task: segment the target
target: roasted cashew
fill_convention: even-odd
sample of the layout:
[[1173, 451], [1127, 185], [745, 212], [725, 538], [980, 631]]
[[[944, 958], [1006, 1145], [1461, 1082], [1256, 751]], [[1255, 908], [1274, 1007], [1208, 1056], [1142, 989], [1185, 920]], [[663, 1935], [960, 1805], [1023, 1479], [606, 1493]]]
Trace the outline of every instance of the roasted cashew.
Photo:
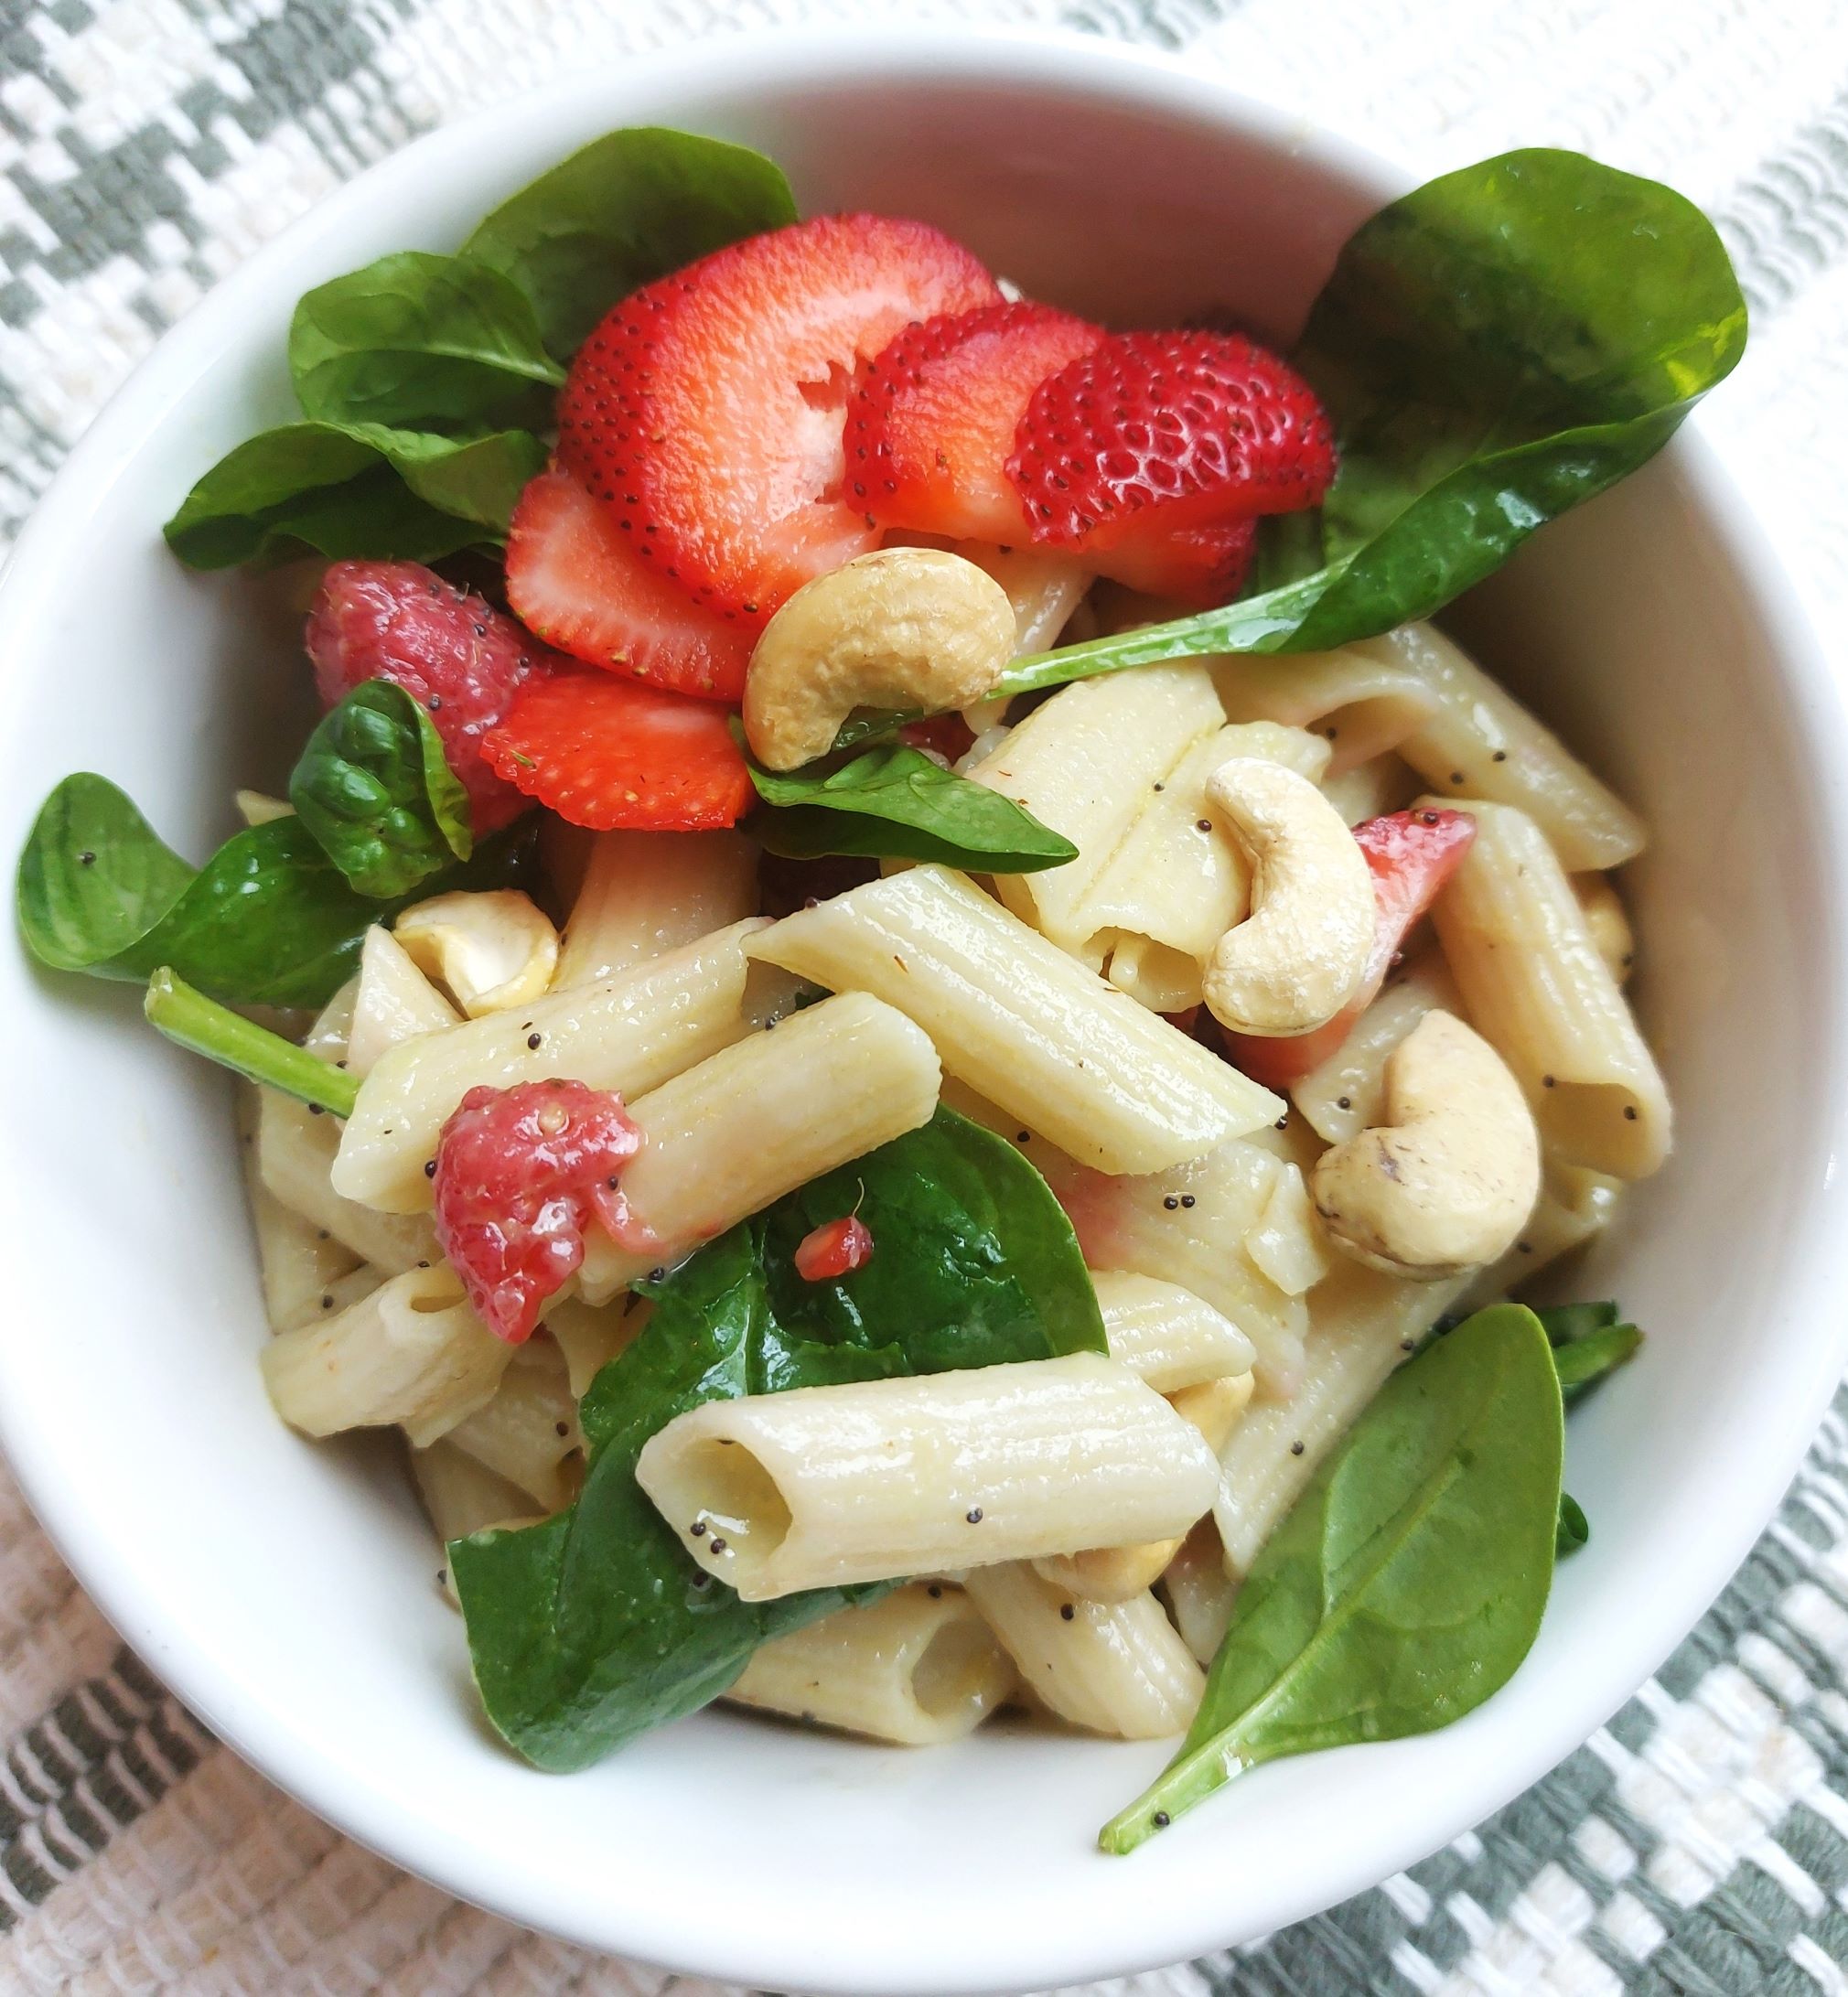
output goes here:
[[1371, 1268], [1414, 1280], [1438, 1280], [1495, 1261], [1510, 1248], [1535, 1206], [1542, 1178], [1536, 1124], [1517, 1081], [1496, 1050], [1452, 1013], [1429, 1012], [1386, 1060], [1385, 1122], [1325, 1152], [1315, 1169], [1313, 1186], [1317, 1210], [1329, 1235], [1347, 1254]]
[[1283, 1037], [1307, 1033], [1329, 1022], [1354, 997], [1362, 981], [1375, 934], [1375, 900], [1366, 860], [1348, 829], [1314, 783], [1277, 762], [1238, 757], [1220, 766], [1206, 783], [1206, 798], [1247, 851], [1252, 871], [1249, 916], [1222, 936], [1206, 967], [1202, 995], [1213, 1016], [1232, 1032]]
[[775, 614], [757, 640], [748, 670], [743, 705], [745, 727], [752, 752], [770, 769], [789, 770], [828, 752], [841, 725], [857, 707], [934, 713], [967, 708], [987, 693], [1014, 656], [1015, 614], [1003, 587], [974, 564], [946, 552], [900, 546], [868, 553], [804, 585]]
[[417, 904], [398, 917], [392, 932], [419, 971], [444, 986], [467, 1018], [524, 1005], [546, 993], [558, 960], [558, 937], [552, 924], [525, 894], [513, 889], [482, 892], [451, 892]]

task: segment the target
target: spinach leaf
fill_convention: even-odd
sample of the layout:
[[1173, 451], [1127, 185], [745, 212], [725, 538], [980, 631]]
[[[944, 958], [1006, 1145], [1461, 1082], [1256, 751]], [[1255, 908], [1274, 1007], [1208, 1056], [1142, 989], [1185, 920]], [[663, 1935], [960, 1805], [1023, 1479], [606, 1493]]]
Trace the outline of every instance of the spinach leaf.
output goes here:
[[383, 898], [400, 896], [455, 860], [467, 860], [473, 844], [467, 793], [447, 764], [441, 740], [424, 708], [405, 690], [386, 681], [371, 681], [356, 688], [323, 717], [311, 735], [290, 778], [289, 798], [304, 825], [359, 893]]
[[[1003, 1140], [941, 1108], [930, 1123], [807, 1186], [697, 1252], [667, 1278], [645, 1287], [655, 1310], [637, 1341], [598, 1374], [579, 1410], [591, 1462], [580, 1497], [569, 1509], [529, 1529], [478, 1534], [448, 1548], [480, 1694], [492, 1724], [526, 1758], [549, 1770], [580, 1769], [648, 1729], [707, 1704], [732, 1683], [758, 1643], [831, 1613], [852, 1597], [832, 1589], [750, 1605], [699, 1570], [635, 1482], [634, 1465], [646, 1440], [678, 1414], [713, 1399], [1105, 1349], [1094, 1296], [1069, 1226], [1040, 1176]], [[793, 1273], [792, 1248], [811, 1225], [857, 1208], [877, 1244], [867, 1266], [833, 1283], [806, 1283]]]
[[1635, 1326], [1622, 1320], [1618, 1304], [1606, 1301], [1542, 1308], [1535, 1312], [1548, 1336], [1565, 1402], [1569, 1407], [1582, 1398], [1598, 1380], [1634, 1357], [1643, 1342], [1643, 1333]]
[[167, 1038], [243, 1077], [342, 1117], [350, 1116], [357, 1100], [359, 1081], [345, 1070], [206, 997], [163, 966], [151, 974], [144, 1001], [144, 1016]]
[[501, 204], [480, 223], [463, 245], [463, 255], [505, 274], [532, 301], [547, 347], [566, 360], [613, 304], [639, 286], [740, 238], [795, 221], [798, 213], [786, 180], [773, 162], [750, 149], [699, 135], [654, 126], [615, 131], [586, 146]]
[[547, 355], [532, 304], [510, 278], [469, 259], [413, 251], [392, 254], [310, 291], [297, 303], [289, 335], [289, 363], [298, 400], [308, 417], [339, 423], [367, 423], [422, 429], [471, 423], [547, 425], [553, 392], [564, 383], [564, 370]]
[[1590, 1540], [1590, 1527], [1584, 1510], [1569, 1494], [1563, 1492], [1560, 1497], [1555, 1538], [1555, 1559], [1563, 1558], [1584, 1547]]
[[1021, 693], [1165, 659], [1226, 652], [1322, 650], [1431, 615], [1493, 571], [1535, 530], [1627, 476], [1662, 446], [1699, 396], [1728, 374], [1745, 349], [1746, 309], [1723, 244], [1701, 211], [1670, 189], [1563, 150], [1514, 151], [1432, 181], [1379, 212], [1348, 241], [1293, 357], [1320, 392], [1338, 432], [1341, 468], [1322, 509], [1319, 535], [1275, 532], [1266, 540], [1263, 592], [1225, 608], [1018, 661], [994, 691]]
[[[230, 1003], [315, 1007], [325, 1003], [355, 969], [365, 929], [393, 915], [403, 900], [382, 902], [357, 894], [295, 813], [236, 833], [198, 871], [166, 847], [124, 792], [98, 775], [79, 772], [60, 782], [42, 806], [22, 854], [16, 876], [16, 914], [27, 944], [41, 961], [56, 969], [139, 982], [165, 965], [210, 996]], [[520, 868], [528, 840], [516, 827], [485, 844], [467, 866], [451, 869], [419, 890], [502, 885]]]
[[754, 786], [772, 810], [756, 815], [750, 828], [771, 853], [795, 859], [836, 854], [931, 860], [976, 872], [1024, 873], [1062, 864], [1077, 856], [1077, 848], [1010, 799], [944, 768], [916, 748], [893, 744], [873, 749], [824, 774], [819, 766], [787, 774], [770, 773], [747, 757]]
[[376, 424], [306, 422], [270, 430], [238, 446], [199, 480], [163, 531], [174, 553], [193, 569], [210, 569], [317, 553], [333, 559], [360, 556], [432, 561], [475, 544], [500, 542], [520, 490], [546, 460], [543, 445], [525, 430], [506, 430], [462, 439]]
[[1267, 1544], [1241, 1591], [1194, 1724], [1168, 1771], [1100, 1834], [1104, 1850], [1123, 1853], [1240, 1772], [1271, 1759], [1337, 1745], [1431, 1732], [1470, 1711], [1506, 1682], [1530, 1649], [1549, 1594], [1560, 1512], [1563, 1415], [1546, 1337], [1532, 1313], [1516, 1304], [1482, 1310], [1401, 1369], [1384, 1387]]

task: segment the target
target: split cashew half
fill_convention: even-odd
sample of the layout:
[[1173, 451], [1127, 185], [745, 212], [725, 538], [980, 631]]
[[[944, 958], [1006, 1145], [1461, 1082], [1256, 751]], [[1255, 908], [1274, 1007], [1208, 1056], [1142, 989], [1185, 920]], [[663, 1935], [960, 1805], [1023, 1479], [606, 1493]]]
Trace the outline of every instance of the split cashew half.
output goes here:
[[1015, 654], [1015, 620], [1007, 594], [995, 580], [971, 562], [944, 551], [897, 546], [864, 555], [801, 586], [774, 615], [757, 640], [748, 670], [743, 704], [745, 728], [753, 753], [770, 769], [789, 770], [827, 753], [842, 724], [860, 707], [936, 713], [967, 708], [987, 693]]
[[1541, 1185], [1540, 1144], [1533, 1117], [1512, 1073], [1488, 1043], [1447, 1011], [1430, 1011], [1390, 1056], [1385, 1066], [1385, 1122], [1327, 1150], [1316, 1165], [1312, 1190], [1327, 1232], [1346, 1253], [1370, 1267], [1413, 1280], [1439, 1280], [1495, 1261], [1511, 1247], [1535, 1206]]
[[547, 992], [557, 962], [559, 939], [552, 923], [526, 895], [517, 890], [446, 893], [415, 905], [398, 917], [392, 932], [419, 972], [443, 985], [467, 1018], [529, 1004]]
[[1294, 1036], [1315, 1030], [1338, 1015], [1360, 989], [1376, 931], [1375, 898], [1366, 861], [1349, 829], [1313, 782], [1277, 762], [1239, 757], [1220, 765], [1206, 784], [1206, 798], [1247, 852], [1252, 870], [1250, 914], [1220, 939], [1206, 966], [1202, 994], [1211, 1015], [1230, 1031], [1265, 1036]]

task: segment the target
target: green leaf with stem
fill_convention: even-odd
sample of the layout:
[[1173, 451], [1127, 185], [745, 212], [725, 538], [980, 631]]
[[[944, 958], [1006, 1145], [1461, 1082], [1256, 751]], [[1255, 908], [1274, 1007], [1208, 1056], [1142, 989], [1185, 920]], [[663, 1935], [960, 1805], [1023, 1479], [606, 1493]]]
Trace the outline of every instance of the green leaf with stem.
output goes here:
[[165, 1037], [251, 1080], [276, 1090], [343, 1118], [350, 1115], [358, 1095], [359, 1080], [350, 1074], [209, 998], [163, 966], [152, 972], [144, 1001], [144, 1015]]

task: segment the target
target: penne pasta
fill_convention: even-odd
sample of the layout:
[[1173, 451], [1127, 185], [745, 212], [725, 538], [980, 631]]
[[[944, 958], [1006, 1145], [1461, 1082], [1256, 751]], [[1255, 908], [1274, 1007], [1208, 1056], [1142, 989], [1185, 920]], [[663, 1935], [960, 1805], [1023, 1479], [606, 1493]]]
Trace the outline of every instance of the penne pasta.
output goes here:
[[1340, 1047], [1295, 1084], [1291, 1097], [1303, 1120], [1327, 1143], [1342, 1143], [1381, 1121], [1384, 1098], [1384, 1070], [1388, 1057], [1428, 1012], [1441, 1009], [1465, 1019], [1463, 1002], [1441, 954], [1434, 950], [1393, 974], [1358, 1021]]
[[1501, 1260], [1475, 1274], [1458, 1307], [1472, 1309], [1506, 1297], [1551, 1263], [1596, 1237], [1612, 1223], [1620, 1208], [1626, 1190], [1623, 1181], [1577, 1166], [1551, 1162], [1545, 1165], [1540, 1198], [1512, 1249]]
[[1015, 1666], [967, 1595], [952, 1585], [914, 1583], [868, 1605], [844, 1608], [804, 1628], [760, 1645], [726, 1696], [730, 1701], [904, 1746], [935, 1745], [964, 1737], [1008, 1699], [1018, 1682]]
[[1183, 1533], [1213, 1502], [1217, 1463], [1197, 1431], [1123, 1366], [1094, 1353], [1064, 1358], [710, 1401], [671, 1421], [643, 1446], [636, 1478], [697, 1562], [751, 1601], [773, 1599], [801, 1589], [934, 1573]]
[[644, 1146], [621, 1178], [631, 1225], [621, 1242], [595, 1232], [587, 1240], [578, 1281], [585, 1298], [599, 1304], [653, 1267], [667, 1264], [801, 1185], [928, 1122], [937, 1104], [940, 1070], [930, 1040], [897, 1010], [863, 993], [848, 993], [803, 1010], [775, 1029], [736, 1043], [633, 1103], [629, 1113], [644, 1133]]
[[427, 1215], [385, 1213], [340, 1195], [333, 1186], [332, 1175], [340, 1139], [337, 1120], [267, 1088], [260, 1091], [257, 1138], [258, 1165], [263, 1186], [282, 1205], [347, 1246], [351, 1252], [392, 1275], [439, 1261], [441, 1252]]
[[1467, 1278], [1432, 1283], [1390, 1277], [1343, 1259], [1313, 1295], [1300, 1386], [1288, 1401], [1255, 1404], [1235, 1426], [1220, 1459], [1220, 1489], [1213, 1509], [1230, 1574], [1242, 1578], [1263, 1544], [1335, 1446], [1391, 1373], [1460, 1294]]
[[1015, 655], [1020, 657], [1052, 648], [1090, 586], [1090, 572], [1075, 556], [1047, 549], [1004, 547], [983, 542], [955, 543], [954, 551], [989, 574], [1007, 595], [1015, 617]]
[[1627, 981], [1633, 962], [1636, 939], [1622, 901], [1609, 876], [1599, 872], [1573, 875], [1572, 884], [1596, 949], [1620, 986]]
[[602, 1367], [621, 1354], [639, 1333], [646, 1320], [647, 1305], [639, 1300], [620, 1299], [597, 1308], [575, 1296], [555, 1299], [544, 1315], [544, 1322], [564, 1360], [569, 1391], [574, 1401], [581, 1401]]
[[1109, 980], [1154, 1011], [1175, 1014], [1199, 1004], [1205, 964], [1224, 933], [1245, 917], [1252, 874], [1243, 846], [1206, 801], [1207, 780], [1228, 759], [1251, 757], [1278, 762], [1316, 781], [1328, 759], [1327, 743], [1301, 730], [1258, 723], [1220, 728], [1198, 740], [1147, 798], [1072, 916], [1072, 952], [1095, 968], [1107, 963]]
[[238, 1122], [248, 1199], [256, 1242], [265, 1315], [272, 1331], [279, 1331], [319, 1315], [321, 1298], [333, 1282], [361, 1265], [355, 1252], [329, 1231], [285, 1206], [263, 1181], [258, 1147], [260, 1090], [246, 1083], [238, 1090]]
[[409, 1454], [413, 1475], [426, 1512], [440, 1541], [446, 1543], [496, 1527], [537, 1522], [540, 1516], [528, 1494], [445, 1438]]
[[1665, 1084], [1620, 988], [1600, 952], [1571, 881], [1536, 821], [1510, 806], [1472, 801], [1458, 806], [1476, 817], [1478, 836], [1433, 911], [1436, 931], [1473, 1025], [1499, 1052], [1523, 1086], [1549, 1154], [1627, 1180], [1648, 1176], [1659, 1168], [1671, 1147], [1671, 1111]]
[[1209, 1666], [1224, 1640], [1238, 1586], [1228, 1572], [1216, 1525], [1208, 1518], [1190, 1530], [1163, 1576], [1157, 1593], [1166, 1599], [1170, 1617], [1191, 1654], [1203, 1667]]
[[583, 876], [564, 929], [552, 989], [557, 991], [599, 982], [757, 913], [757, 848], [740, 833], [727, 831], [687, 833], [618, 830], [593, 834]]
[[1111, 1172], [1153, 1172], [1194, 1158], [1274, 1119], [1282, 1106], [1274, 1096], [1078, 964], [952, 871], [928, 864], [863, 886], [784, 920], [751, 938], [748, 951], [834, 989], [869, 992], [908, 1015], [934, 1041], [946, 1070], [1082, 1162]]
[[1130, 1739], [1164, 1738], [1185, 1731], [1205, 1690], [1201, 1670], [1149, 1592], [1116, 1604], [1077, 1599], [1023, 1565], [1005, 1565], [971, 1572], [964, 1583], [971, 1598], [1012, 1658], [1033, 1698], [1067, 1722], [1095, 1733]]
[[575, 1492], [574, 1455], [584, 1444], [564, 1354], [543, 1327], [527, 1344], [514, 1349], [490, 1401], [447, 1430], [445, 1440], [519, 1488], [546, 1515], [564, 1508]]
[[1258, 1271], [1286, 1296], [1297, 1297], [1309, 1291], [1327, 1274], [1331, 1262], [1322, 1228], [1303, 1172], [1295, 1163], [1284, 1163], [1257, 1223], [1247, 1230], [1243, 1242], [1244, 1251]]
[[489, 1332], [467, 1304], [447, 1266], [396, 1275], [361, 1301], [330, 1317], [279, 1334], [263, 1349], [262, 1366], [272, 1401], [285, 1422], [308, 1434], [321, 1436], [357, 1427], [402, 1424], [415, 1446], [425, 1446], [491, 1401], [514, 1349]]
[[1399, 745], [1399, 752], [1446, 805], [1467, 796], [1520, 809], [1540, 826], [1566, 867], [1574, 871], [1617, 866], [1642, 851], [1646, 836], [1639, 819], [1543, 725], [1434, 627], [1415, 622], [1352, 649], [1419, 681], [1437, 701], [1434, 713]]
[[1321, 783], [1324, 794], [1349, 827], [1405, 809], [1424, 787], [1424, 779], [1396, 754], [1389, 751], [1370, 758]]
[[1111, 1356], [1156, 1390], [1166, 1395], [1205, 1381], [1249, 1372], [1256, 1358], [1252, 1342], [1232, 1322], [1197, 1295], [1171, 1283], [1126, 1271], [1092, 1272]]
[[1000, 876], [995, 886], [1006, 907], [1063, 950], [1077, 950], [1083, 923], [1079, 908], [1140, 811], [1193, 745], [1220, 726], [1224, 718], [1205, 666], [1182, 662], [1068, 684], [1014, 727], [995, 754], [968, 772], [972, 778], [1014, 800], [1080, 848], [1077, 859], [1040, 873]]
[[1412, 671], [1359, 646], [1326, 652], [1285, 655], [1241, 654], [1214, 660], [1212, 675], [1228, 721], [1268, 721], [1319, 734], [1329, 746], [1328, 774], [1336, 778], [1396, 747], [1436, 713], [1440, 698]]
[[563, 1076], [630, 1097], [643, 1093], [744, 1035], [740, 1009], [747, 968], [743, 944], [764, 923], [745, 921], [590, 987], [550, 994], [526, 1006], [485, 1016], [390, 1050], [365, 1079], [339, 1144], [333, 1182], [345, 1197], [397, 1213], [417, 1213], [432, 1204], [424, 1164], [434, 1156], [442, 1125], [469, 1089]]
[[347, 1068], [355, 1077], [364, 1078], [390, 1048], [424, 1034], [457, 1025], [461, 1015], [428, 980], [392, 932], [376, 924], [365, 932], [347, 1054]]

